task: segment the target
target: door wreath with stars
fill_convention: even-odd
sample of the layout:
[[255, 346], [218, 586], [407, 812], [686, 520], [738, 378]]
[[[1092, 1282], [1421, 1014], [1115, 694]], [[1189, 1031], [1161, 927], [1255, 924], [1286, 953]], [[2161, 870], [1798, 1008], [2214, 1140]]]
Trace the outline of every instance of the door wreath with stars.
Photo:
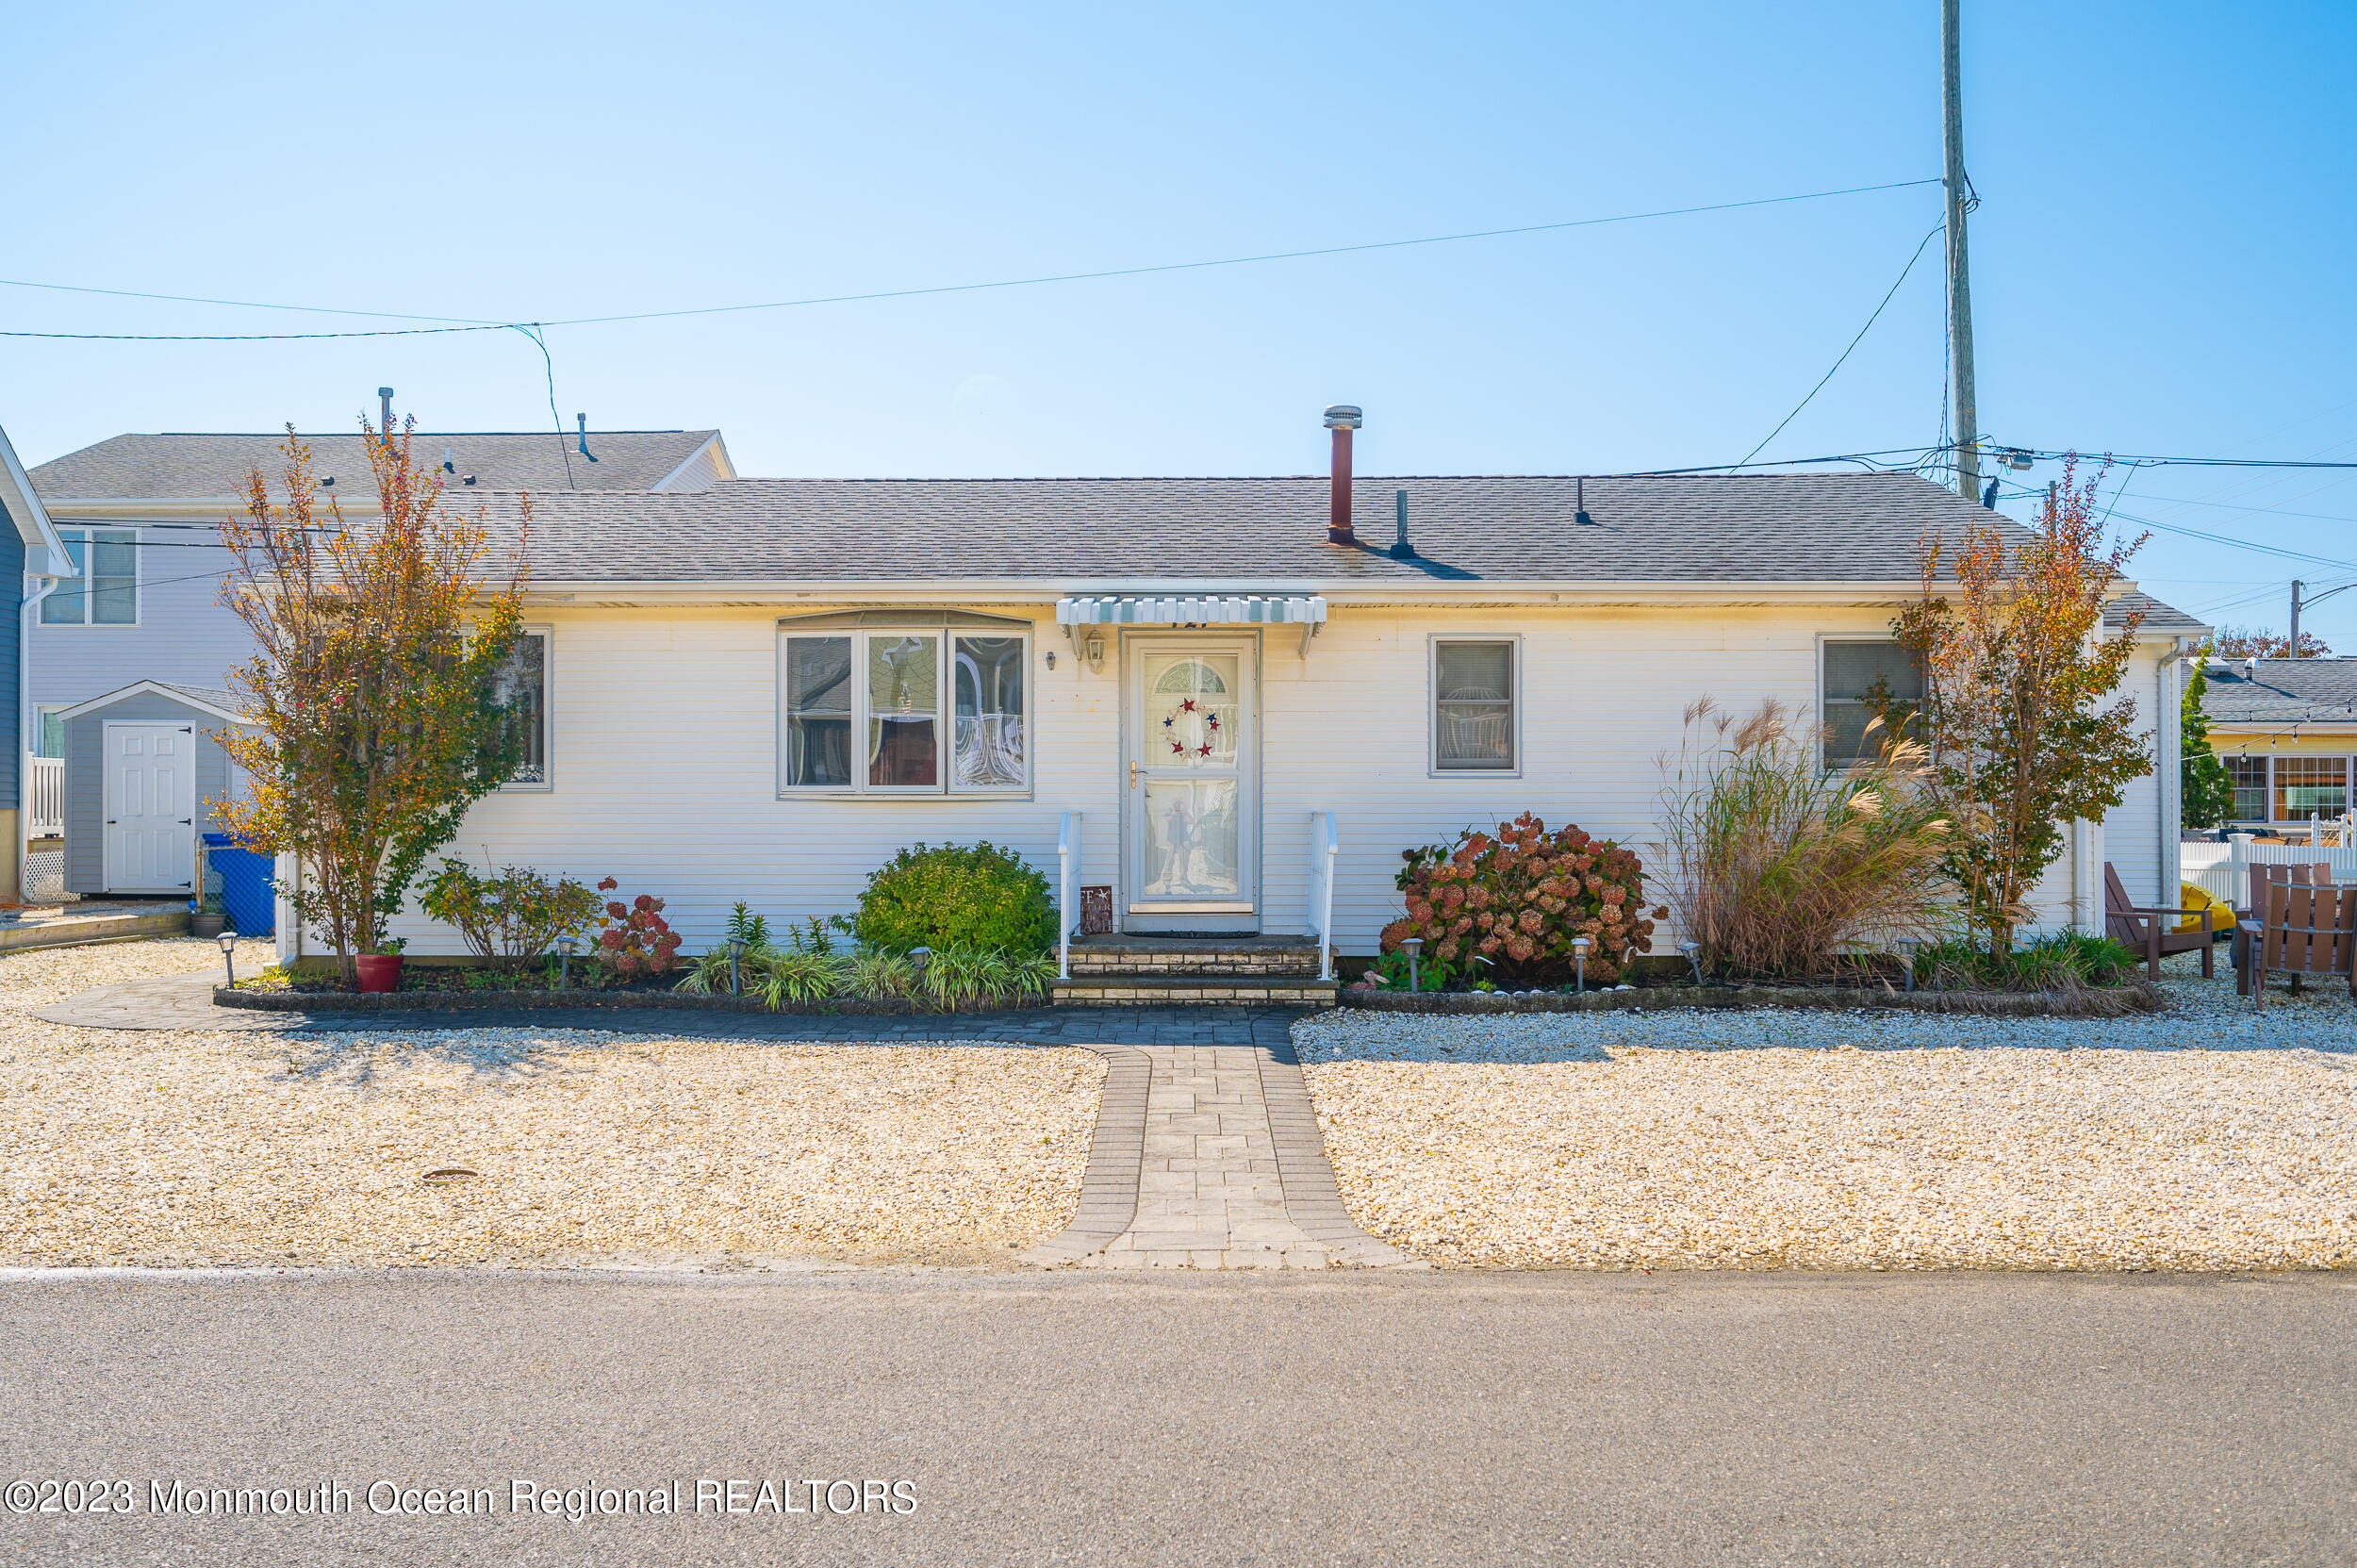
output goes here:
[[1222, 738], [1222, 722], [1217, 713], [1198, 696], [1188, 696], [1178, 700], [1160, 722], [1169, 756], [1209, 759]]

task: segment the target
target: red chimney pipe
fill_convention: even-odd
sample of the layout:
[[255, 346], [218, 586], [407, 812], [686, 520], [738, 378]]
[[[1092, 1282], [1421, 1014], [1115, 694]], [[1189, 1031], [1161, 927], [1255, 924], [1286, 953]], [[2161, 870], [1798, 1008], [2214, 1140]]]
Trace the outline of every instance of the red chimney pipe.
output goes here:
[[1352, 512], [1352, 432], [1362, 424], [1362, 411], [1356, 405], [1336, 404], [1326, 409], [1323, 422], [1332, 433], [1328, 533], [1327, 543], [1337, 545], [1355, 545]]

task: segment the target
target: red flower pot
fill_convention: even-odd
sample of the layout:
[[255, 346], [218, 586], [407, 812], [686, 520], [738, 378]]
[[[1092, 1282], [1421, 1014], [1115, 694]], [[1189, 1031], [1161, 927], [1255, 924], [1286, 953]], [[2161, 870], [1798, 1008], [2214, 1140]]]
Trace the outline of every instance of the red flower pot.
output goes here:
[[354, 957], [359, 992], [364, 993], [390, 993], [398, 990], [404, 957], [400, 954], [361, 954]]

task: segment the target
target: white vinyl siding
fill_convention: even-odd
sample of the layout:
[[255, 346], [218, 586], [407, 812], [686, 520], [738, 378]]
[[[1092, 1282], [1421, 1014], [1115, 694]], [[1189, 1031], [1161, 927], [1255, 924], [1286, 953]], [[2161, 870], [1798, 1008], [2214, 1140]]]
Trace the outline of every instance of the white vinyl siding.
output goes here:
[[[1896, 737], [1888, 732], [1890, 724], [1904, 724], [1921, 703], [1925, 690], [1922, 668], [1917, 657], [1892, 639], [1827, 636], [1821, 642], [1821, 718], [1825, 727], [1824, 766], [1836, 769], [1873, 759]], [[1887, 720], [1883, 726], [1873, 724], [1878, 717]]]
[[[1333, 811], [1339, 836], [1334, 939], [1346, 954], [1373, 953], [1380, 929], [1398, 913], [1400, 851], [1530, 812], [1634, 847], [1657, 877], [1658, 755], [1677, 750], [1682, 709], [1700, 695], [1740, 713], [1766, 697], [1805, 707], [1821, 680], [1820, 635], [1876, 636], [1888, 622], [1888, 607], [1337, 609], [1305, 657], [1291, 628], [1261, 634], [1263, 929], [1296, 933], [1309, 925], [1310, 814]], [[849, 913], [869, 873], [911, 843], [990, 841], [1014, 850], [1053, 880], [1060, 813], [1083, 812], [1079, 883], [1120, 887], [1121, 721], [1119, 632], [1109, 627], [1103, 670], [1066, 655], [1048, 603], [1008, 607], [977, 601], [964, 608], [1031, 621], [1030, 650], [1056, 649], [1056, 668], [1026, 655], [1027, 793], [898, 795], [781, 790], [781, 629], [775, 608], [551, 607], [563, 652], [550, 669], [551, 710], [562, 716], [563, 790], [542, 798], [497, 794], [470, 809], [462, 836], [470, 856], [596, 881], [662, 897], [691, 954], [712, 945], [737, 900], [775, 919]], [[1520, 776], [1431, 771], [1428, 682], [1433, 637], [1494, 641], [1509, 628], [1520, 638]], [[2134, 896], [2149, 896], [2158, 824], [2123, 816], [2110, 835]], [[2048, 926], [2069, 918], [2071, 867], [2064, 861], [2034, 891], [2034, 908]], [[411, 913], [394, 923], [417, 954], [459, 951], [453, 933]], [[2092, 907], [2100, 918], [2103, 833], [2087, 845]]]

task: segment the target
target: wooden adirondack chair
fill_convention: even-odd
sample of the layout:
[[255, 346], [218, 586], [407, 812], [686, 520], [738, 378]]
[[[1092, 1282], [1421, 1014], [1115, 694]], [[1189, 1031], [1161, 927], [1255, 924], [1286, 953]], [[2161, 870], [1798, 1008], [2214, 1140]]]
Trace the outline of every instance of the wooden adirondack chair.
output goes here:
[[2335, 975], [2349, 980], [2352, 999], [2357, 999], [2357, 887], [2317, 886], [2284, 883], [2268, 884], [2266, 913], [2264, 919], [2244, 924], [2253, 944], [2251, 963], [2248, 970], [2249, 991], [2258, 1008], [2266, 1006], [2266, 977], [2269, 971], [2287, 972], [2298, 978], [2309, 975]]
[[2288, 885], [2324, 886], [2330, 883], [2330, 867], [2322, 861], [2314, 862], [2252, 864], [2249, 867], [2249, 891], [2247, 902], [2235, 911], [2236, 923], [2230, 956], [2237, 976], [2237, 993], [2244, 996], [2251, 995], [2250, 955], [2252, 931], [2264, 920], [2271, 886]]
[[[2186, 913], [2183, 908], [2134, 907], [2111, 862], [2104, 863], [2106, 929], [2113, 939], [2146, 956], [2149, 978], [2158, 980], [2162, 956], [2175, 952], [2200, 950], [2204, 978], [2215, 978], [2213, 934], [2207, 911], [2201, 930], [2180, 932], [2174, 928]], [[2215, 930], [2227, 930], [2221, 918]]]

